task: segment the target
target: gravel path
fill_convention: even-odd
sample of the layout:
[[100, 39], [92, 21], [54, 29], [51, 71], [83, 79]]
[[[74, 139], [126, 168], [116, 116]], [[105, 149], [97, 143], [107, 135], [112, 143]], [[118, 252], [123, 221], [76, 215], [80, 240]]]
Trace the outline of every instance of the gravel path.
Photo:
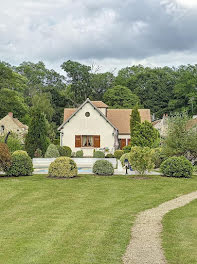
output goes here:
[[132, 229], [131, 235], [132, 237], [130, 243], [127, 248], [126, 252], [123, 258], [123, 264], [165, 264], [168, 262], [165, 259], [161, 244], [161, 236], [162, 226], [161, 222], [164, 215], [170, 211], [179, 207], [181, 207], [187, 204], [193, 200], [197, 198], [197, 191], [181, 196], [177, 198], [164, 203], [155, 208], [150, 209], [144, 211], [137, 216], [134, 226]]

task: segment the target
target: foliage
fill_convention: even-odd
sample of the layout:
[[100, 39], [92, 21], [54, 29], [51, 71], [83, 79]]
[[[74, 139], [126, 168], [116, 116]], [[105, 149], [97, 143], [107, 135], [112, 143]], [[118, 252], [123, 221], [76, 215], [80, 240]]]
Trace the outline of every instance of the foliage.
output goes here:
[[[17, 150], [23, 150], [24, 148], [24, 146], [23, 146], [21, 138], [17, 136], [18, 135], [11, 133], [13, 134], [10, 134], [7, 141], [7, 145], [8, 147], [10, 152], [12, 153]], [[5, 140], [5, 136], [1, 137], [0, 138], [0, 142], [4, 142]]]
[[139, 97], [134, 94], [126, 87], [118, 85], [112, 88], [108, 89], [105, 93], [103, 97], [104, 102], [108, 105], [113, 108], [126, 108], [130, 109], [134, 107], [136, 104], [140, 102]]
[[98, 160], [94, 163], [93, 168], [93, 173], [99, 175], [113, 175], [114, 171], [114, 169], [112, 165], [109, 161], [105, 160]]
[[4, 143], [1, 143], [0, 141], [0, 170], [3, 169], [1, 170], [5, 171], [10, 167], [11, 161], [11, 157], [8, 146]]
[[76, 157], [78, 158], [82, 158], [83, 156], [83, 150], [78, 150], [76, 153]]
[[129, 162], [129, 153], [125, 153], [120, 157], [120, 161], [123, 167], [125, 167], [125, 160], [128, 160]]
[[41, 149], [38, 148], [38, 150], [37, 148], [34, 154], [34, 157], [37, 158], [41, 158], [43, 156], [42, 153]]
[[124, 151], [122, 150], [117, 150], [114, 152], [114, 156], [116, 159], [120, 159], [120, 158], [124, 153]]
[[144, 123], [140, 123], [136, 124], [135, 128], [132, 133], [133, 135], [131, 139], [131, 146], [136, 146], [147, 147], [154, 148], [152, 147], [157, 147], [159, 144], [159, 133], [157, 129], [155, 129], [151, 123], [147, 121], [142, 122]]
[[53, 144], [50, 144], [47, 149], [45, 154], [45, 158], [56, 158], [60, 156], [57, 146]]
[[155, 168], [159, 168], [161, 164], [166, 158], [163, 152], [163, 149], [161, 148], [156, 148], [152, 149], [152, 154], [153, 162], [155, 166]]
[[128, 145], [123, 147], [123, 152], [125, 153], [129, 153], [131, 150], [131, 145]]
[[68, 146], [57, 146], [59, 151], [61, 157], [62, 156], [71, 157], [72, 151], [70, 147]]
[[141, 123], [141, 119], [140, 114], [138, 110], [138, 105], [136, 104], [131, 113], [130, 120], [130, 133], [131, 139], [133, 138], [134, 130], [137, 124], [140, 123]]
[[31, 158], [28, 156], [27, 152], [23, 151], [17, 151], [12, 154], [11, 165], [7, 171], [6, 170], [6, 175], [11, 176], [28, 176], [32, 175], [33, 170], [33, 166]]
[[38, 148], [42, 151], [43, 155], [44, 155], [49, 144], [49, 140], [47, 137], [46, 123], [45, 119], [44, 114], [37, 110], [36, 110], [32, 113], [32, 117], [30, 125], [28, 130], [28, 134], [26, 135], [25, 144], [25, 148], [28, 153], [31, 156], [29, 157], [33, 157], [35, 152]]
[[93, 158], [105, 158], [105, 153], [101, 151], [95, 151], [93, 154]]
[[55, 160], [55, 161], [50, 164], [49, 169], [49, 176], [52, 177], [64, 177], [69, 178], [77, 176], [78, 172], [76, 163], [70, 158], [68, 157], [60, 157]]
[[51, 103], [51, 94], [49, 93], [42, 93], [38, 94], [38, 93], [33, 96], [32, 101], [33, 108], [38, 110], [43, 113], [44, 113], [48, 121], [51, 121], [54, 113], [54, 110]]
[[182, 156], [178, 157], [174, 156], [167, 159], [162, 163], [160, 168], [162, 173], [166, 176], [171, 177], [179, 177], [177, 178], [184, 177], [190, 177], [192, 176], [193, 168], [192, 164], [186, 158]]
[[114, 158], [114, 155], [110, 153], [106, 154], [105, 158]]
[[152, 156], [152, 152], [150, 148], [148, 147], [144, 147], [136, 146], [131, 148], [131, 151], [129, 155], [129, 162], [134, 170], [139, 171], [137, 172], [141, 175], [144, 175], [146, 171], [149, 171], [154, 168], [154, 165]]

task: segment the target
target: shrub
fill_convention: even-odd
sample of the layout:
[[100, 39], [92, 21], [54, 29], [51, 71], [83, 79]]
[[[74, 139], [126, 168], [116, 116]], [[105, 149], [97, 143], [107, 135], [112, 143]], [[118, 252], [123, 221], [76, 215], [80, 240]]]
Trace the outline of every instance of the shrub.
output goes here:
[[49, 169], [49, 176], [52, 177], [62, 177], [69, 178], [77, 176], [78, 172], [77, 170], [77, 166], [75, 162], [69, 157], [60, 157], [55, 160], [55, 161], [50, 164]]
[[109, 161], [105, 160], [98, 160], [94, 163], [93, 168], [93, 173], [99, 175], [113, 175], [114, 171], [114, 169], [112, 165]]
[[60, 156], [72, 157], [71, 156], [72, 151], [70, 147], [66, 146], [57, 146]]
[[41, 158], [42, 156], [42, 152], [39, 148], [37, 149], [36, 150], [34, 154], [34, 157], [37, 158]]
[[125, 160], [128, 160], [129, 162], [129, 153], [126, 153], [122, 155], [120, 159], [120, 161], [123, 167], [125, 166]]
[[1, 170], [6, 171], [9, 167], [11, 163], [11, 155], [9, 151], [8, 146], [4, 143], [0, 143], [0, 170], [3, 169]]
[[123, 147], [123, 152], [125, 153], [129, 153], [131, 150], [131, 145], [126, 145], [128, 146]]
[[162, 148], [154, 148], [156, 149], [152, 149], [152, 155], [153, 161], [155, 165], [155, 168], [159, 168], [162, 162], [164, 161], [165, 157], [165, 156], [162, 151]]
[[[20, 139], [17, 135], [12, 133], [13, 134], [9, 135], [7, 142], [7, 146], [8, 146], [10, 152], [12, 153], [17, 150], [23, 150], [24, 148], [24, 146], [22, 144], [22, 139]], [[0, 140], [0, 142], [4, 142], [5, 141], [5, 137], [1, 137]]]
[[31, 158], [28, 156], [27, 152], [18, 150], [20, 151], [18, 151], [14, 152], [11, 157], [11, 165], [7, 171], [6, 172], [7, 175], [10, 176], [25, 176], [32, 175], [33, 170], [33, 166]]
[[104, 157], [107, 158], [114, 158], [114, 155], [110, 153], [109, 153]]
[[193, 172], [193, 167], [191, 163], [186, 158], [182, 156], [178, 157], [174, 156], [169, 158], [162, 163], [160, 168], [162, 173], [166, 176], [171, 177], [191, 177], [191, 176]]
[[76, 157], [78, 158], [82, 158], [83, 156], [83, 150], [80, 150], [76, 152]]
[[117, 150], [114, 152], [114, 156], [116, 159], [120, 159], [120, 157], [124, 154], [123, 150]]
[[45, 158], [54, 158], [59, 157], [59, 154], [60, 156], [58, 149], [56, 148], [58, 147], [53, 144], [50, 144], [47, 149], [46, 153], [45, 154]]
[[138, 173], [142, 175], [147, 171], [149, 171], [154, 168], [154, 166], [152, 154], [152, 150], [148, 147], [142, 147], [136, 146], [131, 148], [131, 151], [129, 155], [129, 162], [134, 170], [138, 171]]
[[95, 151], [93, 154], [93, 158], [105, 158], [105, 156], [104, 152], [100, 151]]

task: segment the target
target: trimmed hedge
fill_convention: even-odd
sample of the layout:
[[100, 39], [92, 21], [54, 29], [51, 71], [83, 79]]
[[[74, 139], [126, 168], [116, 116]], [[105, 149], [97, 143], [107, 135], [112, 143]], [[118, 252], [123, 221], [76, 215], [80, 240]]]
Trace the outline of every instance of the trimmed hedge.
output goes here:
[[160, 167], [161, 171], [165, 176], [172, 177], [176, 177], [180, 178], [183, 177], [188, 178], [192, 176], [193, 171], [193, 167], [191, 163], [183, 156], [177, 157], [178, 156], [174, 156], [167, 159], [162, 163]]
[[10, 167], [11, 163], [11, 155], [9, 151], [9, 149], [7, 145], [8, 144], [2, 143], [0, 143], [0, 170], [3, 169], [1, 170], [5, 171]]
[[57, 146], [60, 156], [62, 156], [71, 157], [72, 151], [70, 147], [66, 146]]
[[114, 155], [110, 153], [109, 153], [104, 157], [107, 158], [114, 158]]
[[95, 151], [93, 154], [93, 158], [105, 158], [105, 156], [104, 152], [100, 151]]
[[47, 149], [47, 150], [45, 154], [45, 158], [56, 158], [60, 156], [59, 152], [56, 145], [52, 144], [50, 144]]
[[120, 159], [120, 158], [124, 153], [124, 151], [122, 150], [117, 150], [114, 152], [114, 156], [116, 159]]
[[123, 147], [123, 152], [125, 153], [129, 153], [131, 150], [131, 145], [126, 145], [128, 146]]
[[6, 175], [11, 176], [28, 176], [32, 175], [33, 170], [33, 166], [31, 158], [28, 156], [27, 152], [18, 150], [14, 152], [11, 157], [11, 165], [7, 171], [6, 170]]
[[114, 173], [114, 169], [112, 165], [109, 161], [105, 160], [98, 160], [94, 163], [93, 168], [93, 173], [99, 175], [105, 175], [105, 176], [109, 175], [113, 175]]
[[82, 158], [83, 156], [83, 150], [78, 150], [76, 153], [76, 157], [78, 158]]
[[50, 164], [49, 169], [49, 173], [48, 173], [50, 177], [58, 177], [69, 178], [77, 176], [78, 172], [76, 163], [70, 158], [68, 157], [60, 157], [55, 160], [55, 161]]

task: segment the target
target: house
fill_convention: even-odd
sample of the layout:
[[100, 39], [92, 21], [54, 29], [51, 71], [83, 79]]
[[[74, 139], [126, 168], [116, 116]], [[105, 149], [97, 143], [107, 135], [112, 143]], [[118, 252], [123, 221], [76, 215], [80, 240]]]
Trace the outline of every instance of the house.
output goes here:
[[[122, 148], [130, 143], [130, 117], [132, 110], [130, 109], [108, 109], [107, 105], [101, 101], [91, 101], [88, 99], [78, 108], [64, 108], [64, 122], [58, 129], [60, 132], [60, 146], [68, 146], [75, 152], [82, 149], [85, 156], [92, 156], [94, 150], [100, 150], [109, 149], [109, 152], [113, 153], [115, 149]], [[149, 109], [140, 109], [139, 111], [141, 118], [142, 122], [146, 120], [151, 122], [151, 117]]]
[[22, 137], [28, 132], [28, 126], [25, 125], [21, 123], [18, 119], [13, 117], [13, 113], [11, 112], [9, 112], [5, 117], [0, 120], [0, 134], [1, 136], [5, 135], [9, 132], [12, 132]]

